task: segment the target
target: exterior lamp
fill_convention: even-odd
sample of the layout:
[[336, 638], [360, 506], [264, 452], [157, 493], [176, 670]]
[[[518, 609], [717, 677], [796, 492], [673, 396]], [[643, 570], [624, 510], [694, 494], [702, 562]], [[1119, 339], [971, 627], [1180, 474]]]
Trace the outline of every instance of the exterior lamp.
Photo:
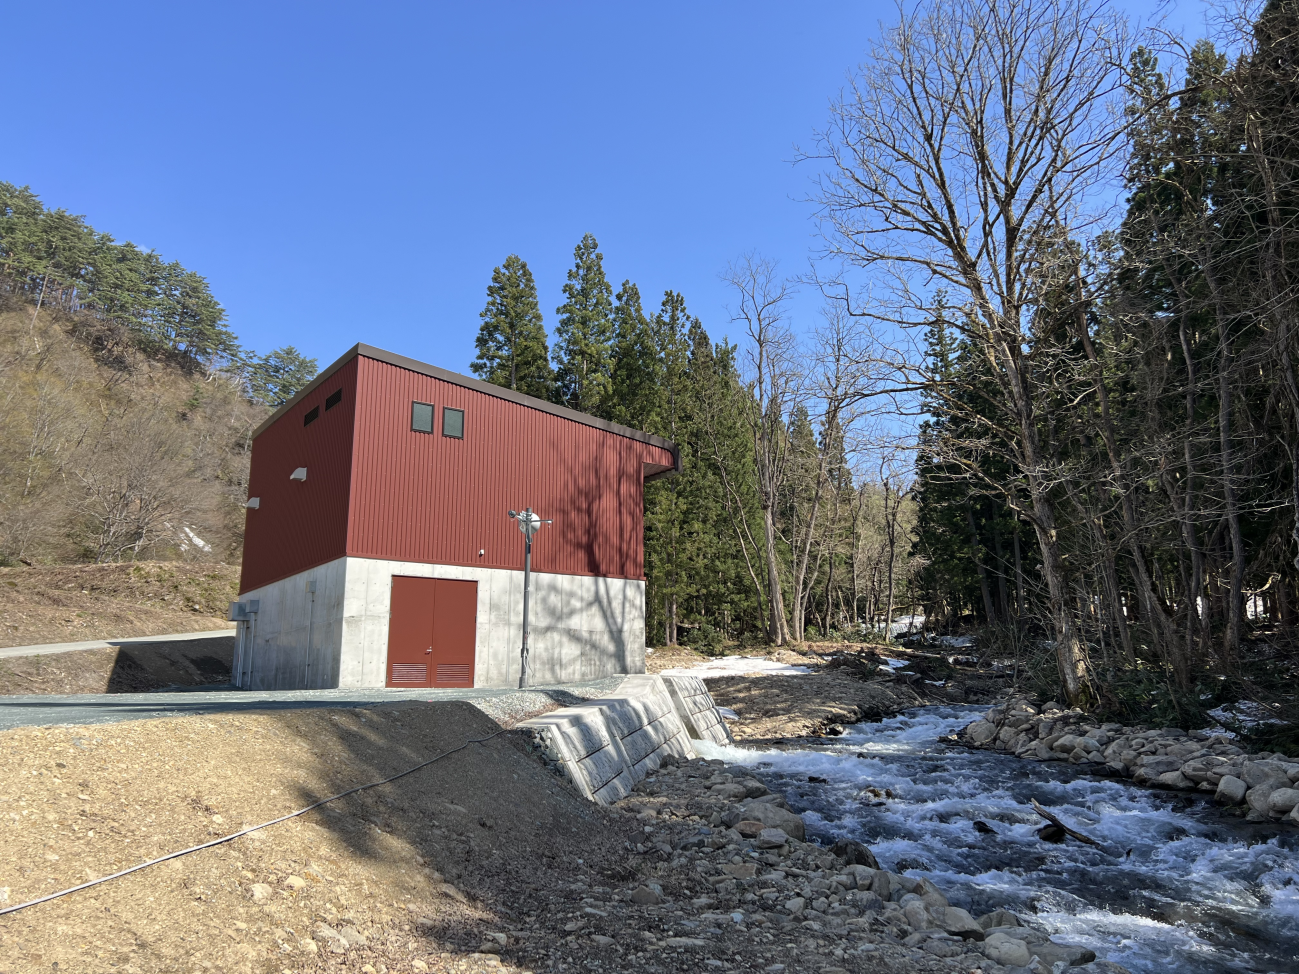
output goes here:
[[521, 513], [511, 510], [507, 515], [518, 522], [518, 527], [525, 537], [525, 556], [521, 661], [519, 689], [526, 687], [527, 681], [529, 615], [530, 568], [533, 536], [543, 524], [553, 523], [553, 519], [542, 519], [529, 508]]

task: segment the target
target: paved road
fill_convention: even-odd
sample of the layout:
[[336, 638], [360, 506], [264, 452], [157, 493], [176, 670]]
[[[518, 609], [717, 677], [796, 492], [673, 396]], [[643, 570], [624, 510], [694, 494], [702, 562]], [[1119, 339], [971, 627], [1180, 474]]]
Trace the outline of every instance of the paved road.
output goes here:
[[436, 702], [455, 700], [470, 701], [495, 719], [517, 718], [539, 712], [554, 704], [566, 706], [607, 695], [615, 691], [624, 677], [613, 677], [602, 680], [531, 688], [523, 691], [501, 688], [400, 690], [372, 689], [345, 689], [278, 691], [251, 691], [196, 688], [188, 691], [147, 693], [7, 696], [0, 698], [0, 731], [26, 726], [103, 724], [131, 720], [264, 710], [307, 709], [338, 707], [360, 707], [405, 700]]
[[17, 657], [54, 654], [93, 649], [103, 649], [134, 644], [183, 642], [219, 638], [234, 639], [236, 629], [124, 638], [108, 640], [93, 640], [77, 642], [41, 644], [0, 648], [0, 659]]

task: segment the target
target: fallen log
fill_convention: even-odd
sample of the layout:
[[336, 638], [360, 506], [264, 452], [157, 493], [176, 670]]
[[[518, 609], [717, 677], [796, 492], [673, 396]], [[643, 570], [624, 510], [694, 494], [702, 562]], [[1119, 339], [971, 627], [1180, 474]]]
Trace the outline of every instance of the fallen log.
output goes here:
[[[1044, 831], [1052, 837], [1041, 835], [1047, 841], [1059, 841], [1066, 835], [1086, 844], [1099, 848], [1103, 848], [1100, 843], [1090, 837], [1067, 826], [1055, 815], [1044, 809], [1034, 798], [1031, 803], [1038, 813], [1051, 824], [1039, 831], [1040, 836]], [[1054, 825], [1054, 831], [1049, 827]]]

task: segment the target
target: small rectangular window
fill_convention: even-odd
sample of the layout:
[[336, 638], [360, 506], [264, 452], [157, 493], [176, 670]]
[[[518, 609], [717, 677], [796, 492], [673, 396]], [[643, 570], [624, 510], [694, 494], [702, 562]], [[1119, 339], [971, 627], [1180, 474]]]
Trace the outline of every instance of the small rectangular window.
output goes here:
[[320, 411], [320, 406], [314, 407], [305, 414], [303, 422], [304, 427], [311, 424], [313, 422], [319, 417]]
[[340, 388], [327, 397], [325, 401], [325, 410], [328, 411], [341, 402], [342, 396], [342, 391]]
[[433, 429], [434, 415], [434, 405], [416, 401], [412, 403], [411, 426], [412, 431], [431, 433]]
[[444, 407], [443, 414], [443, 436], [457, 438], [464, 438], [464, 410]]

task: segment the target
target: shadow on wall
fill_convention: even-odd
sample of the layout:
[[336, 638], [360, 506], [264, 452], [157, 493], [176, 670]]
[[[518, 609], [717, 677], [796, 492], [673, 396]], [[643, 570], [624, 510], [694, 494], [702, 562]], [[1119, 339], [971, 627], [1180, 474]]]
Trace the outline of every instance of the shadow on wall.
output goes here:
[[[542, 947], [561, 941], [580, 892], [567, 907], [555, 893], [579, 879], [594, 885], [625, 880], [626, 843], [634, 830], [620, 816], [585, 801], [532, 754], [528, 737], [508, 730], [485, 744], [474, 744], [412, 774], [332, 803], [309, 815], [355, 857], [365, 861], [369, 910], [394, 904], [392, 922], [416, 921], [416, 950], [476, 952], [488, 932], [527, 927]], [[297, 737], [313, 756], [303, 767], [295, 802], [303, 805], [407, 769], [471, 740], [496, 734], [502, 728], [469, 703], [398, 703], [311, 715], [278, 712], [275, 717], [286, 734]], [[329, 904], [332, 883], [327, 881], [302, 891], [322, 899], [311, 910], [346, 916], [352, 903]], [[578, 701], [563, 691], [549, 694], [559, 705]]]

